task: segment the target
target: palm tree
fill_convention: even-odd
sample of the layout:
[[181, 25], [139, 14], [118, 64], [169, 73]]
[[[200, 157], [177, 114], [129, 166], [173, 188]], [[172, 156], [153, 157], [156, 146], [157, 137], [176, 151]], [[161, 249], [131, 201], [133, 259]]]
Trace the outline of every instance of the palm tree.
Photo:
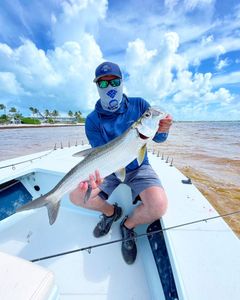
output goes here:
[[9, 111], [11, 113], [16, 113], [17, 111], [18, 110], [14, 107], [11, 107]]
[[33, 107], [29, 107], [29, 109], [31, 112], [33, 116], [34, 119], [35, 112]]
[[54, 111], [50, 114], [54, 117], [54, 121], [56, 121], [56, 117], [59, 116], [59, 112], [56, 110], [52, 110]]
[[42, 114], [40, 110], [37, 110], [37, 115], [38, 113], [39, 118], [44, 119], [44, 115]]
[[4, 104], [0, 104], [0, 110], [4, 110], [4, 114], [6, 115], [6, 106]]
[[78, 111], [74, 113], [74, 115], [76, 118], [78, 123], [82, 122], [82, 115], [81, 111]]
[[33, 111], [34, 115], [39, 113], [39, 110], [37, 108], [33, 108]]
[[45, 117], [48, 118], [50, 116], [50, 112], [47, 108], [44, 112]]
[[9, 110], [10, 115], [9, 113], [10, 118], [13, 122], [14, 124], [15, 122], [15, 116], [17, 112], [17, 109], [15, 107], [11, 107]]
[[73, 112], [70, 110], [69, 109], [68, 115], [69, 117], [73, 117]]
[[2, 123], [4, 123], [8, 121], [9, 120], [7, 115], [6, 112], [6, 106], [4, 104], [0, 104], [0, 110], [4, 110], [4, 114], [0, 116], [1, 122]]

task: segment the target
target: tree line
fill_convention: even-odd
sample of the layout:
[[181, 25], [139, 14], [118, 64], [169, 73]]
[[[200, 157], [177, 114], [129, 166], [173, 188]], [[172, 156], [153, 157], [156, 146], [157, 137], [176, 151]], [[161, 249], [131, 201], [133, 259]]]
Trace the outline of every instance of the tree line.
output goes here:
[[[41, 123], [40, 120], [42, 120], [45, 122], [50, 123], [54, 123], [56, 122], [58, 117], [60, 117], [60, 113], [55, 109], [51, 111], [47, 109], [42, 112], [37, 108], [33, 107], [29, 107], [29, 109], [31, 113], [31, 118], [28, 117], [24, 117], [15, 107], [10, 107], [8, 110], [7, 108], [4, 104], [0, 104], [0, 111], [4, 111], [4, 112], [0, 117], [0, 123], [9, 123], [13, 121], [15, 122], [15, 121], [19, 123], [26, 123], [37, 124]], [[67, 114], [69, 118], [70, 118], [72, 123], [77, 123], [86, 121], [85, 120], [82, 116], [82, 115], [81, 111], [77, 111], [73, 112], [74, 111], [69, 110]]]

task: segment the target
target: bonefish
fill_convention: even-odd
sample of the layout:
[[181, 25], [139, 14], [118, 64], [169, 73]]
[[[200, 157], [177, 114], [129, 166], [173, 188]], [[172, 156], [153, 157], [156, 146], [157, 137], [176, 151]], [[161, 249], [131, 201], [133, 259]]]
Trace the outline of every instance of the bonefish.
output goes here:
[[144, 114], [121, 135], [113, 140], [102, 146], [85, 150], [76, 154], [75, 156], [81, 156], [85, 153], [86, 157], [70, 170], [60, 181], [55, 187], [46, 194], [19, 208], [16, 212], [38, 208], [46, 206], [48, 211], [49, 223], [52, 225], [55, 221], [57, 217], [62, 197], [76, 188], [80, 181], [86, 181], [90, 174], [94, 173], [95, 170], [99, 170], [102, 178], [114, 173], [123, 181], [125, 177], [125, 167], [135, 159], [137, 158], [138, 164], [141, 164], [145, 156], [147, 143], [153, 138], [158, 128], [159, 121], [167, 115], [156, 108], [151, 107], [144, 112]]

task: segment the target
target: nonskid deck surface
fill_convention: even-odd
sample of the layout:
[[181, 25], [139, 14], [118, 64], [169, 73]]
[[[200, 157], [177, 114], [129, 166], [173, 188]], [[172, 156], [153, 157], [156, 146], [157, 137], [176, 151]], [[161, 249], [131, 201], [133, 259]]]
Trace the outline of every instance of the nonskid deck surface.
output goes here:
[[[84, 299], [151, 299], [146, 276], [144, 272], [143, 260], [139, 255], [134, 265], [130, 266], [125, 263], [121, 255], [121, 243], [116, 243], [93, 249], [89, 255], [87, 250], [38, 262], [41, 265], [53, 271], [56, 277], [56, 282], [60, 291], [61, 299], [69, 298]], [[42, 208], [33, 212], [27, 213], [25, 218], [14, 221], [14, 216], [12, 216], [12, 225], [5, 228], [3, 223], [0, 233], [1, 238], [0, 251], [15, 255], [29, 260], [58, 253], [101, 243], [120, 238], [119, 226], [119, 222], [115, 223], [109, 234], [105, 237], [99, 239], [93, 238], [92, 231], [99, 219], [97, 215], [87, 214], [82, 214], [73, 209], [61, 208], [59, 216], [55, 224], [51, 227], [48, 223], [46, 209]]]

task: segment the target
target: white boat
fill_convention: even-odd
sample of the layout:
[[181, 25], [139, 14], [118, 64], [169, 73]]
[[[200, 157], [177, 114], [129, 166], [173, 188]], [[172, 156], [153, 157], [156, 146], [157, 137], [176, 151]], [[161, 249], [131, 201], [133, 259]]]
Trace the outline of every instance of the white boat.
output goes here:
[[[49, 191], [81, 158], [73, 157], [73, 154], [90, 146], [82, 145], [38, 153], [1, 162], [0, 167], [0, 214], [3, 218], [0, 222], [0, 300], [57, 299], [111, 299], [115, 300], [130, 299], [144, 300], [151, 299], [171, 300], [176, 299], [201, 300], [212, 299], [221, 300], [240, 299], [240, 244], [239, 239], [202, 194], [198, 190], [180, 171], [157, 155], [149, 153], [150, 162], [160, 178], [168, 196], [169, 206], [166, 215], [152, 224], [139, 226], [136, 230], [138, 235], [143, 235], [137, 238], [138, 255], [135, 263], [129, 266], [122, 260], [119, 223], [114, 223], [109, 235], [99, 239], [93, 237], [92, 231], [99, 218], [99, 213], [72, 205], [67, 195], [62, 200], [58, 218], [52, 226], [49, 225], [46, 207], [14, 214], [16, 207]], [[113, 193], [109, 201], [118, 203], [124, 210], [124, 214], [130, 214], [134, 207], [129, 188], [122, 183]], [[149, 234], [155, 230], [159, 233]]]

